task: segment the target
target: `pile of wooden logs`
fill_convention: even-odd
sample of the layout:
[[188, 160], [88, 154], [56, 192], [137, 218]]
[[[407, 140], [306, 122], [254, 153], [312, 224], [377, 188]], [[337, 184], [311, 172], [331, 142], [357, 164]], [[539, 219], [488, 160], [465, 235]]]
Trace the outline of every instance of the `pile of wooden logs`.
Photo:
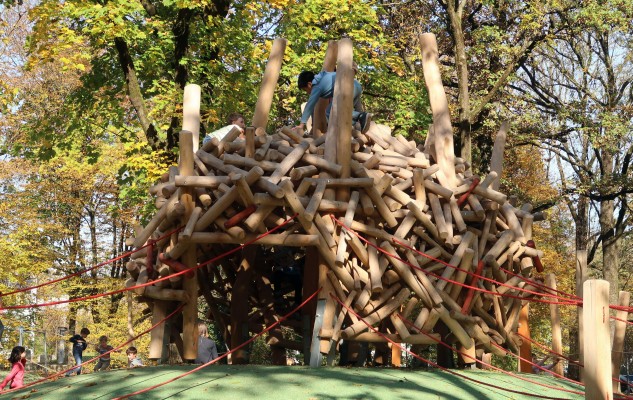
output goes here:
[[[323, 286], [325, 294], [330, 292], [397, 343], [436, 344], [430, 337], [406, 325], [397, 315], [402, 314], [421, 331], [439, 339], [434, 329], [440, 320], [450, 331], [449, 339], [471, 354], [482, 352], [504, 354], [493, 342], [517, 353], [522, 340], [516, 334], [520, 309], [529, 296], [520, 289], [538, 290], [522, 280], [541, 268], [539, 252], [532, 241], [532, 223], [543, 215], [531, 213], [530, 204], [518, 205], [498, 190], [507, 125], [502, 126], [495, 143], [490, 173], [482, 179], [472, 174], [469, 163], [453, 155], [452, 131], [445, 96], [441, 85], [435, 45], [421, 36], [424, 70], [435, 120], [424, 146], [392, 133], [388, 126], [373, 123], [365, 134], [353, 129], [349, 142], [350, 162], [327, 156], [326, 135], [300, 133], [286, 126], [269, 135], [263, 128], [247, 128], [243, 140], [236, 128], [221, 140], [213, 139], [194, 153], [182, 147], [192, 141], [190, 132], [181, 132], [181, 162], [191, 159], [193, 171], [185, 173], [174, 166], [149, 192], [156, 198], [157, 215], [137, 235], [134, 244], [139, 247], [182, 225], [182, 231], [160, 240], [132, 257], [127, 266], [130, 277], [128, 286], [144, 283], [192, 267], [179, 259], [192, 249], [198, 264], [259, 237], [250, 251], [239, 251], [198, 270], [197, 281], [211, 313], [232, 344], [241, 343], [245, 337], [277, 319], [280, 311], [273, 306], [272, 265], [257, 257], [259, 247], [282, 246], [295, 247], [308, 254], [304, 275], [304, 296], [312, 294], [308, 289]], [[384, 338], [370, 331], [362, 320], [322, 294], [329, 307], [317, 333], [321, 352], [326, 353], [342, 339], [353, 341], [384, 342]], [[192, 301], [182, 284], [190, 279], [187, 274], [136, 290], [143, 299], [155, 305], [167, 301]], [[268, 343], [284, 348], [305, 349], [276, 332]], [[339, 73], [344, 76], [349, 63], [339, 46]], [[182, 192], [190, 194], [193, 207], [183, 204]], [[461, 283], [485, 289], [488, 293], [462, 288]], [[238, 317], [237, 301], [246, 314]], [[291, 221], [278, 230], [273, 229], [295, 216]], [[517, 273], [520, 277], [510, 276], [503, 269]], [[479, 274], [500, 283], [480, 279]], [[302, 332], [298, 321], [293, 327]], [[305, 343], [312, 339], [303, 333]]]

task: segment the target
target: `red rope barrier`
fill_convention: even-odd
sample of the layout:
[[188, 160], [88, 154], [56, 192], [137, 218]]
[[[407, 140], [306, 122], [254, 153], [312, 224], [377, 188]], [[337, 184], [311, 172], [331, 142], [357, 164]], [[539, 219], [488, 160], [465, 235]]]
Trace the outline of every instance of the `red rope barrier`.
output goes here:
[[268, 332], [306, 305], [309, 302], [322, 290], [320, 288], [298, 306], [265, 329], [240, 345], [218, 357], [187, 372], [163, 382], [144, 389], [115, 398], [112, 400], [119, 400], [126, 399], [139, 394], [145, 393], [156, 388], [166, 385], [198, 371], [224, 358], [254, 341], [259, 337]]
[[[129, 251], [124, 253], [116, 258], [110, 259], [96, 265], [63, 277], [50, 281], [45, 282], [37, 285], [16, 290], [11, 292], [5, 293], [0, 293], [0, 298], [6, 296], [31, 290], [46, 286], [51, 284], [60, 282], [70, 278], [78, 276], [114, 262], [129, 256], [147, 247], [152, 246], [154, 241], [148, 241], [148, 243], [134, 250]], [[165, 234], [158, 239], [157, 240], [167, 237], [183, 229], [184, 228], [180, 227], [175, 229], [170, 232]]]
[[125, 342], [104, 353], [99, 355], [80, 364], [67, 369], [49, 376], [30, 383], [18, 388], [8, 390], [1, 392], [3, 393], [17, 391], [47, 381], [65, 374], [66, 373], [73, 370], [78, 367], [82, 367], [87, 364], [91, 363], [96, 360], [106, 355], [116, 351], [120, 349], [135, 340], [151, 331], [181, 311], [185, 304], [182, 304], [178, 307], [171, 313], [148, 329], [144, 331]]
[[[359, 319], [371, 330], [383, 338], [403, 351], [418, 359], [443, 371], [486, 387], [491, 387], [500, 390], [532, 397], [555, 400], [569, 400], [563, 398], [553, 397], [535, 394], [511, 389], [491, 384], [487, 384], [484, 382], [478, 380], [458, 373], [449, 369], [443, 367], [414, 353], [387, 337], [377, 329], [367, 322], [357, 313], [334, 295], [330, 294], [331, 297]], [[571, 393], [584, 395], [584, 392], [575, 392], [560, 388], [554, 388], [563, 391], [568, 391]]]
[[[504, 373], [515, 378], [531, 383], [548, 388], [568, 392], [574, 394], [584, 394], [583, 392], [579, 392], [544, 384], [515, 374], [509, 371], [506, 371], [483, 361], [484, 360], [479, 360], [465, 353], [455, 349], [450, 345], [434, 337], [423, 331], [412, 323], [411, 321], [398, 314], [400, 318], [406, 325], [411, 327], [418, 332], [423, 334], [445, 347], [455, 352], [487, 367]], [[581, 383], [557, 374], [527, 360], [524, 360], [540, 369], [551, 373], [556, 376], [575, 384], [582, 386], [585, 385]], [[507, 351], [506, 349], [491, 341], [491, 343], [506, 353], [515, 356], [515, 354]]]
[[570, 358], [556, 352], [544, 345], [530, 338], [523, 335], [519, 332], [517, 332], [518, 336], [519, 336], [523, 339], [526, 340], [532, 344], [534, 344], [543, 349], [556, 356], [557, 357], [564, 359], [570, 363], [574, 364], [580, 367], [584, 368], [584, 365], [577, 361], [570, 359]]
[[98, 298], [112, 295], [128, 291], [153, 285], [159, 282], [185, 274], [190, 273], [190, 271], [195, 270], [221, 259], [240, 250], [245, 247], [274, 232], [287, 224], [295, 218], [298, 215], [296, 214], [287, 219], [281, 224], [249, 241], [241, 245], [194, 267], [151, 281], [141, 284], [125, 288], [99, 294], [70, 299], [41, 303], [25, 305], [5, 306], [0, 307], [0, 310], [18, 309], [35, 308], [76, 302], [88, 300], [92, 300]]

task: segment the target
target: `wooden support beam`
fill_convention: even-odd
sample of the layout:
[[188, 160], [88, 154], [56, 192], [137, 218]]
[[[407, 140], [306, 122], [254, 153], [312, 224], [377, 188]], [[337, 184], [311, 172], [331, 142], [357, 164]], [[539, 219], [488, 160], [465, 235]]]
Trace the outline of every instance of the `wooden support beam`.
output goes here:
[[287, 39], [279, 38], [274, 40], [271, 51], [262, 80], [258, 97], [251, 125], [256, 128], [266, 128], [274, 93], [279, 76], [287, 43]]

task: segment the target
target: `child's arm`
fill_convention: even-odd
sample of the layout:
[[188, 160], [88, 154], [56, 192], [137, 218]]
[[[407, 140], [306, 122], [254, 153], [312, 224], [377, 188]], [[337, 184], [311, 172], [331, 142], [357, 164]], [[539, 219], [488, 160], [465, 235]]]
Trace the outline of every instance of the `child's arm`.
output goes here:
[[0, 390], [4, 390], [5, 386], [10, 382], [11, 382], [20, 369], [17, 363], [14, 363], [12, 368], [10, 372], [5, 378], [0, 385]]

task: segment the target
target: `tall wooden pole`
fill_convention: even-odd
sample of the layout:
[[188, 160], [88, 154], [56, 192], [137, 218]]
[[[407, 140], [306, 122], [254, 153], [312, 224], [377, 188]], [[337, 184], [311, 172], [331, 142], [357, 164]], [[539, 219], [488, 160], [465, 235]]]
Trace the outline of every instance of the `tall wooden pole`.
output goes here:
[[[314, 109], [312, 131], [315, 138], [319, 137], [326, 133], [327, 129], [326, 109], [329, 103], [329, 99], [319, 99]], [[335, 71], [336, 67], [336, 62], [338, 51], [338, 42], [331, 39], [328, 44], [322, 68], [322, 71], [331, 72]]]
[[[196, 324], [197, 318], [198, 282], [196, 275], [196, 271], [194, 269], [193, 276], [184, 278], [183, 285], [183, 289], [188, 296], [188, 300], [183, 309], [183, 336], [184, 352], [183, 357], [184, 361], [194, 361], [197, 355], [198, 332]], [[194, 169], [193, 136], [192, 132], [186, 131], [180, 131], [180, 154], [179, 173], [183, 176], [190, 176], [194, 175]], [[180, 203], [184, 205], [185, 211], [183, 218], [184, 223], [189, 220], [195, 206], [193, 198], [194, 193], [192, 188], [180, 187]], [[189, 268], [194, 268], [197, 264], [196, 249], [195, 245], [190, 245], [182, 257], [182, 263]]]
[[[518, 333], [526, 337], [531, 338], [528, 320], [529, 312], [529, 303], [527, 303], [520, 309], [519, 320]], [[521, 357], [527, 360], [531, 360], [531, 346], [530, 342], [526, 340], [521, 344], [519, 351]], [[531, 364], [528, 362], [520, 359], [519, 366], [519, 371], [522, 372], [531, 373], [533, 372]]]
[[274, 39], [271, 51], [261, 84], [258, 98], [252, 122], [252, 126], [256, 128], [260, 127], [265, 129], [267, 124], [274, 93], [279, 77], [285, 51], [287, 40], [282, 38]]
[[[351, 39], [347, 38], [339, 40], [338, 51], [336, 79], [334, 93], [338, 116], [337, 125], [337, 163], [342, 166], [340, 178], [348, 178], [352, 175], [350, 166], [351, 158], [352, 112], [353, 108], [354, 80], [354, 73], [352, 65], [353, 61], [353, 49]], [[350, 187], [340, 187], [337, 191], [337, 201], [349, 202], [350, 192]]]
[[458, 184], [455, 172], [455, 162], [453, 132], [447, 98], [442, 82], [440, 70], [439, 56], [436, 38], [434, 34], [430, 33], [425, 33], [419, 36], [419, 40], [422, 53], [422, 57], [423, 71], [433, 117], [434, 136], [433, 140], [436, 152], [437, 162], [447, 182], [452, 188], [457, 187]]
[[[613, 340], [612, 357], [612, 377], [617, 380], [619, 380], [620, 369], [622, 362], [623, 356], [624, 342], [627, 324], [628, 316], [628, 311], [624, 310], [618, 310], [616, 314], [615, 328]], [[630, 293], [625, 291], [620, 291], [618, 304], [619, 306], [628, 308], [630, 300]], [[613, 392], [620, 392], [620, 385], [618, 381], [613, 381]]]
[[[558, 354], [562, 354], [562, 335], [560, 321], [560, 311], [557, 304], [550, 304], [550, 311], [552, 326], [552, 350]], [[557, 289], [556, 279], [554, 274], [547, 274], [545, 280], [545, 284], [554, 290]], [[559, 375], [563, 375], [563, 363], [557, 360], [552, 370]]]
[[610, 339], [609, 310], [609, 282], [602, 280], [587, 280], [583, 285], [583, 305], [584, 310], [583, 314], [585, 334], [584, 354], [585, 400], [613, 400], [613, 389], [611, 381]]
[[199, 85], [193, 84], [189, 84], [185, 86], [183, 98], [183, 130], [191, 132], [193, 136], [193, 150], [194, 154], [198, 150], [199, 142], [200, 113], [201, 89]]

